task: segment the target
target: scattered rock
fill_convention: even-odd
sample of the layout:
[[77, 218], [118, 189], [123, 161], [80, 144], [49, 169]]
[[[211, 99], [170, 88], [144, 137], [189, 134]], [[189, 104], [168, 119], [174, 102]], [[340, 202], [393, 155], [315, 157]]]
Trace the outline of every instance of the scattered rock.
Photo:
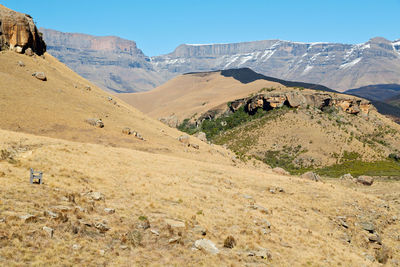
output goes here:
[[284, 169], [279, 167], [276, 167], [272, 169], [273, 172], [281, 175], [290, 175], [290, 173], [285, 170]]
[[188, 146], [189, 142], [189, 136], [187, 135], [181, 135], [178, 139], [178, 141], [184, 144], [187, 144]]
[[227, 248], [232, 248], [236, 246], [236, 241], [233, 236], [229, 236], [225, 239], [224, 243], [224, 247]]
[[207, 232], [206, 229], [199, 225], [195, 225], [197, 226], [194, 226], [193, 231], [197, 234], [201, 234], [202, 236], [206, 236]]
[[5, 218], [0, 218], [0, 223], [4, 223], [5, 222]]
[[244, 195], [242, 196], [246, 199], [253, 199], [253, 197], [249, 195]]
[[126, 127], [124, 129], [123, 127], [122, 133], [127, 135], [131, 135], [132, 133], [130, 128]]
[[160, 234], [157, 230], [153, 229], [152, 229], [149, 231], [157, 236], [161, 235]]
[[94, 225], [96, 229], [97, 229], [102, 233], [104, 233], [112, 228], [109, 227], [105, 224], [98, 222], [99, 223], [95, 223], [95, 225]]
[[111, 208], [104, 208], [104, 212], [108, 214], [114, 214], [115, 213], [115, 209]]
[[263, 259], [268, 259], [268, 260], [272, 259], [272, 256], [268, 249], [261, 249], [257, 251], [252, 251], [248, 253], [248, 256], [252, 256], [259, 257]]
[[212, 254], [218, 254], [219, 252], [218, 248], [217, 248], [213, 242], [207, 239], [198, 239], [200, 240], [196, 240], [194, 244], [196, 248], [205, 252]]
[[175, 115], [170, 115], [172, 116], [161, 118], [159, 118], [159, 122], [160, 121], [165, 124], [169, 126], [169, 127], [176, 128], [178, 127], [179, 123], [178, 117]]
[[56, 219], [60, 216], [58, 214], [51, 211], [45, 211], [44, 214], [44, 216], [50, 217], [51, 218]]
[[172, 244], [173, 243], [180, 243], [182, 238], [180, 237], [177, 237], [169, 239], [168, 243]]
[[56, 210], [62, 212], [67, 212], [72, 210], [72, 208], [67, 206], [57, 205], [59, 206], [55, 206], [51, 207], [51, 209]]
[[112, 101], [114, 99], [110, 96], [107, 97], [108, 101]]
[[375, 227], [373, 223], [367, 222], [361, 222], [360, 224], [363, 230], [365, 230], [371, 233], [373, 233], [375, 231]]
[[268, 209], [256, 204], [253, 204], [248, 207], [255, 210], [258, 210], [262, 213], [267, 214], [269, 213]]
[[92, 199], [97, 201], [104, 200], [104, 195], [102, 193], [98, 192], [91, 192], [87, 194], [89, 195], [88, 196]]
[[91, 118], [87, 119], [86, 118], [85, 122], [91, 125], [99, 128], [103, 128], [104, 126], [104, 124], [101, 119]]
[[374, 178], [370, 176], [360, 176], [357, 178], [357, 182], [362, 184], [364, 185], [371, 186], [373, 184], [374, 180]]
[[342, 180], [348, 180], [352, 181], [353, 180], [353, 176], [350, 174], [348, 173], [343, 175], [339, 178]]
[[199, 145], [195, 144], [190, 144], [191, 147], [198, 150], [199, 149]]
[[301, 178], [310, 180], [315, 181], [320, 181], [321, 179], [319, 175], [313, 172], [309, 171], [310, 172], [307, 172], [303, 174], [300, 176]]
[[47, 78], [44, 72], [36, 72], [31, 75], [42, 81], [46, 81], [47, 79]]
[[380, 237], [381, 236], [379, 236], [376, 234], [372, 234], [368, 236], [368, 240], [373, 243], [377, 243], [381, 245], [382, 245], [382, 241]]
[[16, 46], [14, 49], [15, 52], [21, 54], [23, 53], [23, 48], [19, 46]]
[[91, 91], [91, 87], [90, 86], [86, 86], [85, 89], [87, 91]]
[[145, 230], [150, 228], [151, 226], [149, 221], [148, 218], [147, 218], [143, 216], [142, 216], [138, 218], [140, 219], [138, 220], [142, 221], [139, 223], [139, 228], [141, 228]]
[[298, 108], [297, 107], [306, 105], [306, 98], [301, 94], [297, 92], [290, 92], [286, 94], [287, 100], [290, 106], [294, 108]]
[[391, 254], [392, 254], [391, 250], [387, 247], [386, 246], [382, 246], [381, 248], [376, 251], [376, 253], [375, 257], [378, 262], [384, 264], [386, 264], [389, 258], [393, 257], [392, 256]]
[[25, 63], [22, 61], [18, 61], [17, 63], [19, 67], [25, 67]]
[[203, 132], [199, 132], [196, 136], [198, 139], [202, 141], [207, 143], [207, 141], [208, 141], [205, 133]]
[[25, 51], [25, 55], [29, 56], [33, 56], [34, 54], [33, 50], [29, 47], [29, 49], [28, 47]]
[[165, 222], [169, 228], [174, 229], [182, 229], [186, 227], [185, 223], [183, 222], [170, 219], [165, 219]]
[[25, 215], [20, 216], [20, 220], [21, 219], [26, 223], [34, 222], [38, 219], [37, 218], [35, 215], [27, 214]]
[[54, 231], [52, 228], [44, 226], [43, 229], [49, 236], [51, 239], [53, 237]]
[[74, 244], [72, 247], [73, 250], [80, 250], [81, 248], [82, 247], [78, 244]]
[[347, 222], [341, 219], [339, 219], [339, 224], [342, 226], [347, 229], [348, 228], [349, 228], [348, 224], [346, 223]]
[[99, 250], [99, 252], [100, 256], [104, 256], [105, 254], [105, 250]]

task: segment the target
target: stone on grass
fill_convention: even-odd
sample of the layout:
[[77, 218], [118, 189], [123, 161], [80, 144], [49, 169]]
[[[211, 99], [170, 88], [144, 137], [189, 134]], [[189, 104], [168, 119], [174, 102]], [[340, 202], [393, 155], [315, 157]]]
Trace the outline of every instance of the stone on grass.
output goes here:
[[86, 119], [85, 122], [91, 125], [99, 128], [103, 128], [104, 126], [104, 124], [102, 120], [101, 119], [93, 118], [88, 118], [90, 119]]
[[104, 195], [102, 193], [98, 192], [91, 192], [88, 194], [90, 198], [94, 200], [99, 201], [104, 199]]
[[22, 61], [18, 61], [17, 63], [19, 67], [25, 67], [25, 63]]
[[178, 141], [184, 144], [189, 144], [189, 136], [187, 135], [180, 135], [182, 136], [178, 137]]
[[111, 214], [115, 213], [115, 209], [111, 208], [104, 208], [104, 212], [108, 213], [106, 214]]
[[44, 72], [36, 72], [31, 75], [42, 81], [46, 81], [47, 79], [46, 74], [45, 76]]
[[348, 173], [343, 175], [339, 178], [342, 180], [353, 180], [353, 176], [350, 174]]
[[285, 170], [284, 169], [279, 167], [276, 167], [272, 169], [273, 172], [281, 175], [290, 175], [290, 173]]
[[206, 134], [204, 132], [200, 132], [196, 135], [197, 137], [197, 138], [204, 142], [207, 142]]
[[26, 223], [34, 222], [38, 219], [37, 218], [35, 215], [29, 214], [24, 215], [20, 216], [20, 220], [21, 219]]
[[94, 225], [96, 229], [97, 229], [102, 233], [103, 233], [111, 229], [111, 228], [106, 225], [107, 224], [99, 223], [95, 223], [95, 225]]
[[375, 227], [373, 223], [367, 222], [361, 222], [360, 224], [363, 230], [365, 230], [371, 233], [373, 233], [375, 231]]
[[27, 48], [25, 51], [25, 55], [29, 56], [33, 56], [34, 54], [33, 50], [31, 48]]
[[218, 248], [217, 248], [213, 242], [207, 239], [198, 239], [200, 240], [196, 240], [194, 244], [196, 248], [205, 252], [212, 254], [218, 254], [219, 252]]
[[81, 248], [82, 247], [78, 244], [74, 244], [72, 247], [73, 250], [80, 250]]
[[195, 144], [190, 144], [191, 147], [198, 150], [199, 149], [199, 145]]
[[310, 172], [307, 172], [303, 174], [300, 176], [301, 178], [310, 180], [315, 181], [320, 181], [321, 179], [319, 175], [313, 172], [309, 171]]
[[131, 135], [132, 133], [130, 128], [129, 127], [125, 127], [124, 129], [123, 127], [122, 133], [127, 135]]
[[52, 228], [44, 226], [43, 229], [49, 236], [51, 239], [53, 237], [54, 231]]
[[234, 248], [236, 245], [236, 241], [233, 236], [228, 236], [224, 241], [224, 247], [227, 248]]
[[55, 219], [56, 219], [60, 216], [58, 214], [51, 211], [45, 211], [44, 214], [45, 216]]
[[374, 180], [374, 178], [370, 176], [360, 176], [357, 178], [357, 182], [362, 184], [364, 185], [371, 186], [373, 184]]
[[22, 54], [23, 50], [23, 48], [19, 46], [16, 46], [14, 49], [15, 52], [21, 54]]
[[169, 228], [174, 229], [181, 229], [186, 227], [185, 223], [183, 222], [170, 219], [165, 219], [165, 222]]

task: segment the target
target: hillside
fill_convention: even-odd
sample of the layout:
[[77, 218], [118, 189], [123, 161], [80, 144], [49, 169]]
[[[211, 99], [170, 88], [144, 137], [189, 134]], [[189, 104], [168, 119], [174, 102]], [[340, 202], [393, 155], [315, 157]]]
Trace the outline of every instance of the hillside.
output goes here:
[[357, 88], [348, 90], [345, 93], [369, 99], [383, 102], [387, 100], [400, 94], [400, 85], [398, 84], [377, 84], [375, 85], [370, 85]]
[[90, 44], [92, 42], [110, 44], [110, 37], [97, 37], [88, 35], [64, 33], [52, 30], [41, 29], [44, 33], [44, 37], [48, 45], [49, 52], [77, 72], [87, 78], [96, 83], [105, 90], [117, 92], [129, 92], [149, 90], [180, 74], [191, 72], [200, 72], [238, 68], [250, 68], [257, 72], [267, 76], [276, 77], [287, 80], [318, 84], [340, 91], [373, 84], [394, 83], [400, 83], [400, 41], [390, 41], [383, 38], [373, 38], [364, 43], [358, 44], [324, 43], [325, 42], [306, 43], [278, 40], [268, 40], [249, 42], [221, 44], [182, 44], [169, 54], [151, 57], [144, 56], [134, 42], [117, 38], [120, 42], [129, 43], [135, 47], [134, 53], [129, 54], [118, 50], [114, 42], [114, 51], [102, 51]]
[[[11, 35], [2, 35], [6, 31], [1, 27], [0, 37], [5, 45], [0, 52], [0, 199], [0, 266], [259, 266], [263, 265], [284, 266], [367, 266], [396, 265], [400, 260], [400, 250], [398, 243], [400, 205], [398, 201], [400, 189], [399, 183], [384, 179], [376, 179], [371, 187], [352, 180], [332, 180], [325, 177], [318, 182], [294, 176], [278, 174], [254, 158], [247, 163], [240, 162], [225, 149], [217, 145], [211, 145], [189, 136], [189, 144], [178, 140], [182, 133], [166, 126], [133, 108], [119, 99], [108, 94], [75, 73], [47, 53], [33, 52], [34, 43], [19, 44], [22, 49], [10, 46], [10, 36], [30, 34], [35, 27], [14, 27]], [[197, 78], [203, 83], [217, 84], [224, 95], [242, 83], [235, 78], [211, 73], [184, 75], [188, 86]], [[279, 83], [257, 80], [246, 84], [230, 96], [243, 96], [246, 90], [256, 90], [258, 86], [269, 86], [260, 92], [270, 93], [269, 89], [300, 92], [308, 97], [316, 91], [299, 88], [287, 88]], [[361, 120], [385, 123], [367, 102], [353, 99], [338, 103], [348, 112], [368, 112], [368, 116], [356, 116]], [[43, 184], [29, 184], [30, 168], [43, 172]], [[128, 134], [126, 127], [141, 134]], [[217, 93], [218, 99], [215, 103], [223, 102], [223, 97]], [[193, 94], [207, 95], [199, 90]], [[335, 93], [317, 91], [322, 95]], [[0, 15], [0, 27], [5, 25]], [[256, 91], [251, 99], [261, 93]]]
[[[297, 174], [310, 169], [320, 169], [349, 161], [374, 162], [387, 159], [389, 154], [400, 151], [399, 136], [399, 126], [377, 112], [370, 102], [353, 96], [340, 94], [330, 91], [307, 90], [302, 87], [287, 87], [282, 84], [261, 79], [248, 79], [249, 69], [237, 69], [239, 70], [202, 73], [195, 73], [182, 75], [149, 92], [134, 94], [122, 94], [121, 98], [154, 118], [157, 118], [169, 125], [192, 134], [205, 133], [209, 141], [226, 146], [243, 159], [258, 159], [273, 167], [280, 166]], [[343, 174], [348, 170], [343, 168], [340, 173], [330, 173], [335, 176]]]

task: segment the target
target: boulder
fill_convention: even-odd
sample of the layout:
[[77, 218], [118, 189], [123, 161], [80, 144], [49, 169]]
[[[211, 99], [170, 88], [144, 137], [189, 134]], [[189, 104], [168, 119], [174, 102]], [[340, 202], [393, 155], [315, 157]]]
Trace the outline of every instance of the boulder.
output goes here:
[[199, 149], [199, 145], [195, 144], [192, 144], [191, 142], [190, 147], [191, 147], [198, 150]]
[[197, 138], [204, 142], [207, 142], [208, 141], [205, 133], [203, 132], [199, 132], [196, 136]]
[[286, 94], [286, 97], [290, 106], [290, 107], [295, 108], [306, 105], [306, 99], [301, 93], [297, 92], [290, 92]]
[[42, 81], [46, 81], [47, 79], [47, 78], [44, 72], [36, 72], [31, 75]]
[[90, 192], [88, 195], [90, 198], [97, 201], [102, 200], [104, 199], [104, 195], [102, 193], [98, 192]]
[[0, 7], [0, 50], [13, 50], [22, 54], [26, 49], [31, 48], [36, 54], [41, 55], [46, 51], [46, 45], [33, 20], [29, 15], [13, 11], [4, 7]]
[[128, 127], [126, 127], [122, 129], [122, 133], [127, 135], [131, 135], [131, 133], [132, 133], [130, 128]]
[[234, 248], [236, 245], [236, 241], [233, 236], [228, 236], [224, 241], [224, 247], [227, 248]]
[[44, 226], [43, 229], [48, 235], [51, 239], [52, 238], [54, 233], [54, 230], [52, 228]]
[[353, 176], [350, 174], [348, 173], [343, 175], [339, 178], [342, 180], [353, 180]]
[[33, 50], [29, 47], [25, 50], [25, 55], [29, 56], [33, 56], [34, 54]]
[[283, 106], [286, 100], [287, 99], [285, 95], [273, 95], [268, 97], [267, 96], [266, 100], [269, 104], [270, 107], [275, 108], [279, 108]]
[[279, 167], [276, 167], [272, 169], [273, 172], [281, 175], [290, 175], [290, 173], [285, 170], [284, 169]]
[[189, 136], [187, 135], [180, 135], [182, 136], [178, 137], [178, 141], [184, 144], [190, 145], [189, 144]]
[[169, 219], [165, 219], [165, 223], [167, 224], [168, 228], [175, 229], [184, 229], [186, 227], [185, 223], [180, 221]]
[[374, 178], [370, 176], [360, 176], [357, 178], [357, 182], [364, 185], [371, 186], [373, 184], [374, 180]]
[[313, 172], [309, 171], [310, 172], [307, 172], [303, 174], [300, 176], [301, 178], [310, 180], [315, 181], [320, 181], [321, 179], [319, 175]]
[[115, 209], [111, 208], [104, 208], [104, 212], [108, 214], [114, 214], [115, 213]]
[[169, 127], [176, 128], [177, 128], [179, 124], [179, 120], [177, 116], [175, 115], [171, 115], [171, 116], [160, 118], [159, 119], [161, 122], [169, 126]]
[[207, 239], [198, 239], [200, 240], [196, 240], [194, 244], [196, 248], [205, 252], [212, 254], [218, 254], [219, 252], [218, 248], [217, 248], [213, 242]]
[[90, 119], [86, 119], [85, 122], [91, 125], [99, 128], [103, 128], [104, 126], [104, 124], [101, 119], [93, 118], [88, 118]]

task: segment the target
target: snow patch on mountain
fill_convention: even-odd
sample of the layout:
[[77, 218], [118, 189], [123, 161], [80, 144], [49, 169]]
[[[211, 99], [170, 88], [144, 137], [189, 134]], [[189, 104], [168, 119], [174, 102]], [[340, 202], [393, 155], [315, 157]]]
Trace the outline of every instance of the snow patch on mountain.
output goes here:
[[353, 67], [355, 65], [360, 62], [362, 58], [358, 58], [350, 62], [342, 64], [339, 68], [341, 69], [345, 69]]

